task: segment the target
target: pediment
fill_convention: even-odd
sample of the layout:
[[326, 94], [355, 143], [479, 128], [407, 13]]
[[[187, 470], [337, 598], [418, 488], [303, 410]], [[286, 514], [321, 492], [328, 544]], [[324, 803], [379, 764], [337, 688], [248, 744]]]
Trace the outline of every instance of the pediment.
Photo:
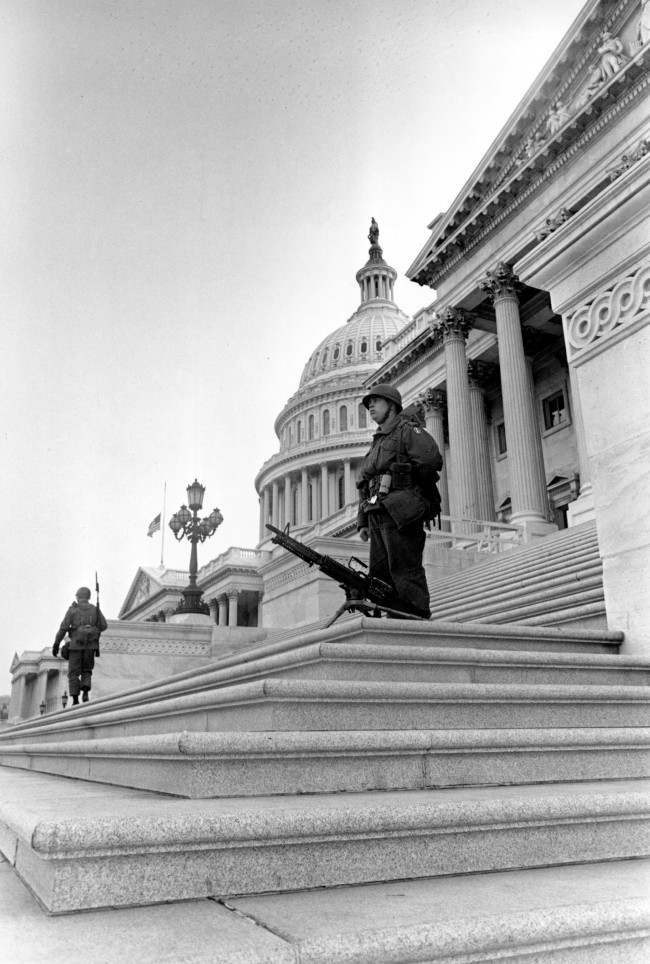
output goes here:
[[123, 614], [140, 605], [162, 589], [162, 577], [165, 570], [156, 570], [146, 567], [139, 567], [132, 582], [124, 602], [120, 610], [119, 617]]
[[15, 672], [20, 663], [20, 660], [17, 652], [15, 652], [10, 666], [9, 672], [12, 674]]
[[601, 0], [593, 0], [581, 11], [562, 41], [494, 141], [446, 213], [431, 222], [432, 233], [406, 274], [412, 279], [433, 287], [444, 262], [459, 258], [485, 234], [493, 218], [502, 220], [515, 196], [525, 193], [537, 179], [550, 170], [557, 160], [582, 134], [642, 72], [650, 36], [650, 5], [634, 0], [614, 4]]

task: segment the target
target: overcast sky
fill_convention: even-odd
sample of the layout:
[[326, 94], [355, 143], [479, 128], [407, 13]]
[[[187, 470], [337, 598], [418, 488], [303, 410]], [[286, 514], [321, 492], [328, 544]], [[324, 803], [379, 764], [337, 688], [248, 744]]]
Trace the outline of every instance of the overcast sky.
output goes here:
[[[461, 0], [0, 0], [1, 221], [4, 279], [1, 289], [0, 506], [5, 518], [0, 556], [2, 599], [0, 692], [9, 690], [8, 668], [14, 652], [48, 646], [76, 588], [100, 575], [103, 610], [114, 619], [139, 565], [158, 565], [161, 541], [147, 538], [148, 523], [160, 510], [166, 480], [168, 517], [185, 499], [185, 486], [197, 476], [206, 486], [206, 508], [220, 507], [226, 521], [199, 550], [199, 566], [232, 545], [254, 546], [258, 537], [258, 507], [252, 479], [278, 446], [272, 425], [315, 346], [353, 313], [359, 302], [355, 273], [367, 260], [369, 218], [377, 218], [385, 258], [397, 271], [396, 302], [410, 314], [435, 298], [402, 275], [426, 240], [426, 223], [449, 205], [582, 6], [580, 0], [503, 0], [494, 4]], [[166, 536], [165, 564], [186, 569], [190, 548]]]

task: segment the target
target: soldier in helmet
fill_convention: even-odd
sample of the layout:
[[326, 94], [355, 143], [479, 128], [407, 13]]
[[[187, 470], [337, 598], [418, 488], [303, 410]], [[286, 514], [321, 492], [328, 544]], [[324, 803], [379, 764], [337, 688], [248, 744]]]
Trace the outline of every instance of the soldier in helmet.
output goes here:
[[68, 656], [68, 668], [69, 690], [73, 705], [78, 705], [81, 691], [83, 703], [88, 701], [95, 655], [99, 655], [99, 636], [108, 626], [101, 611], [90, 603], [91, 591], [86, 587], [80, 587], [76, 593], [76, 599], [67, 611], [56, 634], [52, 650], [53, 657], [58, 655], [61, 641], [69, 633]]
[[404, 610], [425, 618], [430, 618], [429, 594], [422, 562], [425, 540], [424, 523], [439, 513], [439, 498], [436, 486], [443, 460], [434, 439], [419, 425], [402, 415], [402, 400], [399, 391], [391, 384], [381, 384], [372, 388], [362, 401], [377, 425], [371, 447], [362, 464], [359, 483], [360, 499], [357, 527], [363, 541], [370, 540], [369, 573], [392, 586], [402, 602]]

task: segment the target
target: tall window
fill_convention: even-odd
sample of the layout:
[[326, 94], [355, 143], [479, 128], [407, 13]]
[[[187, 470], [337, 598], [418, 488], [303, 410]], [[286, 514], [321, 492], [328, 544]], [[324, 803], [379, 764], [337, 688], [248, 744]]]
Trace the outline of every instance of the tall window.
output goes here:
[[548, 430], [567, 422], [567, 412], [563, 390], [559, 391], [543, 399], [544, 429]]
[[330, 433], [330, 415], [329, 410], [325, 410], [323, 414], [323, 435], [327, 437]]
[[302, 440], [302, 424], [301, 420], [298, 420], [297, 425], [297, 441], [299, 444]]
[[344, 507], [345, 503], [345, 489], [344, 476], [342, 472], [338, 477], [337, 484], [337, 492], [338, 502], [337, 507], [340, 509]]
[[291, 521], [293, 526], [298, 525], [298, 486], [292, 487], [291, 494], [291, 514], [292, 518]]
[[507, 446], [505, 429], [505, 425], [503, 421], [497, 423], [495, 427], [496, 435], [496, 447], [497, 455], [505, 455], [507, 451]]
[[339, 410], [339, 432], [347, 431], [348, 426], [347, 411], [347, 407], [344, 405], [342, 405]]
[[308, 484], [308, 515], [309, 521], [313, 521], [315, 517], [314, 504], [314, 486], [311, 480]]
[[359, 404], [358, 409], [358, 424], [359, 428], [367, 428], [367, 410], [363, 404]]
[[308, 440], [314, 440], [315, 424], [315, 419], [313, 414], [310, 414], [308, 421]]

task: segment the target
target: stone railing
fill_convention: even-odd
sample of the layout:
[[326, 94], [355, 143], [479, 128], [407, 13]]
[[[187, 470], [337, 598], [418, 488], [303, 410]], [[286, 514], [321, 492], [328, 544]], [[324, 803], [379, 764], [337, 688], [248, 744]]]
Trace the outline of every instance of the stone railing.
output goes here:
[[427, 538], [433, 541], [442, 548], [451, 548], [489, 553], [499, 553], [510, 549], [523, 543], [523, 531], [520, 527], [491, 521], [452, 517], [447, 515], [441, 515], [441, 522], [446, 529], [433, 529], [427, 533]]
[[262, 562], [265, 554], [259, 550], [236, 547], [230, 547], [227, 551], [216, 557], [199, 569], [197, 576], [198, 580], [203, 581], [208, 576], [214, 572], [229, 566], [249, 566], [256, 569]]

